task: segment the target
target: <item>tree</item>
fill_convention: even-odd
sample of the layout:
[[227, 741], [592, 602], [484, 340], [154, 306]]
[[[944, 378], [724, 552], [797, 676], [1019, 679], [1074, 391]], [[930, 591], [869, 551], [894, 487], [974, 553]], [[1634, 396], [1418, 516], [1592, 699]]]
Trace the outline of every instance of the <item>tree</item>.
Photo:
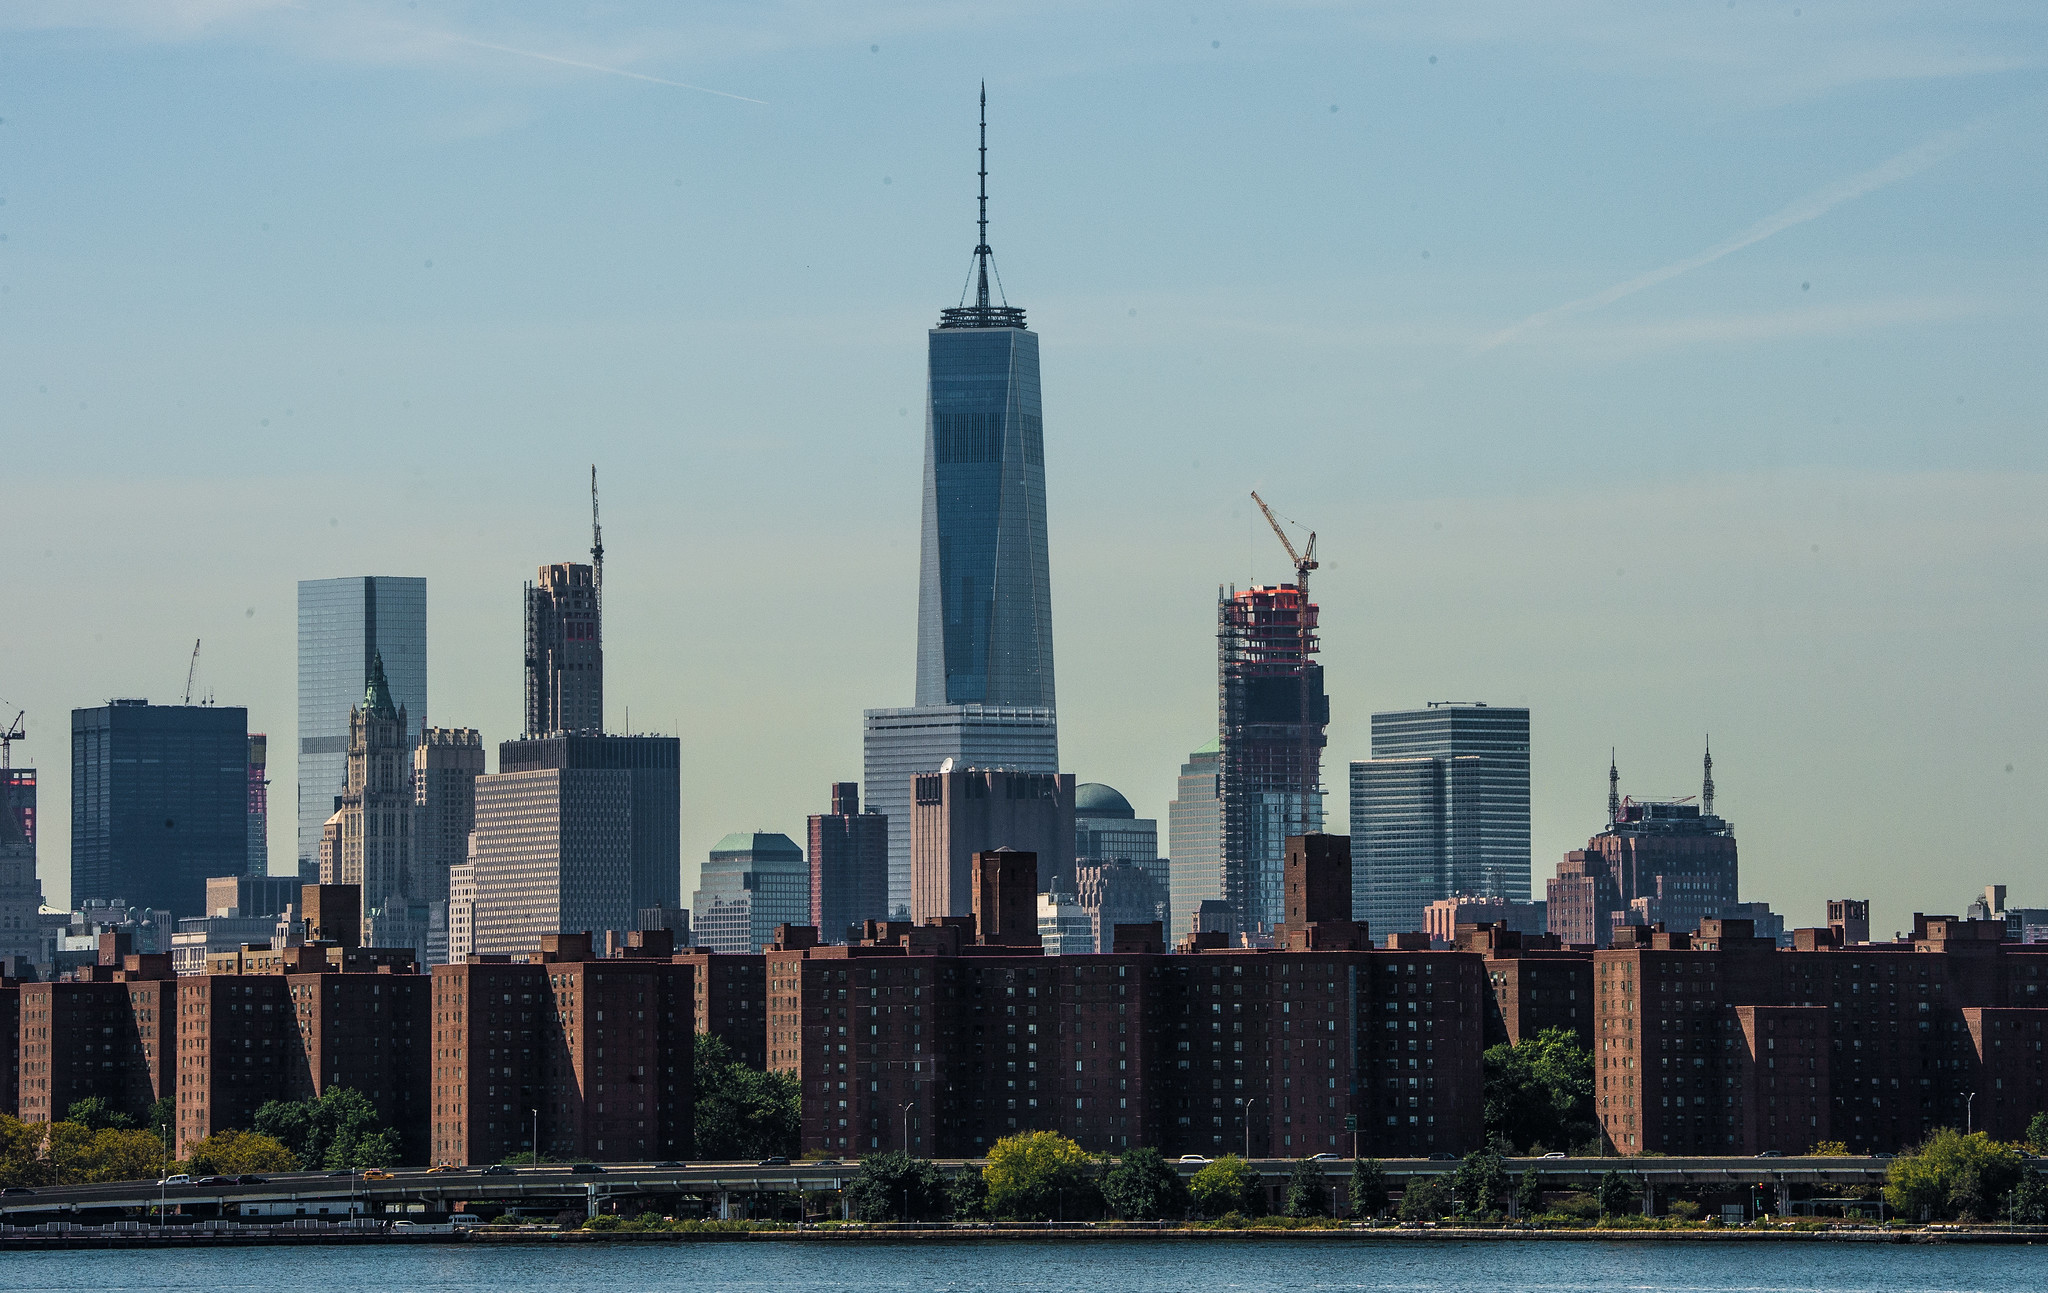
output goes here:
[[1155, 1148], [1138, 1148], [1126, 1152], [1117, 1164], [1104, 1175], [1100, 1188], [1106, 1203], [1121, 1219], [1139, 1221], [1174, 1219], [1186, 1215], [1190, 1194], [1181, 1176]]
[[252, 1129], [279, 1142], [302, 1163], [331, 1170], [389, 1166], [399, 1163], [403, 1157], [397, 1132], [385, 1124], [367, 1097], [351, 1088], [331, 1088], [324, 1096], [310, 1101], [271, 1101], [259, 1107], [252, 1121]]
[[1637, 1211], [1639, 1204], [1638, 1190], [1631, 1180], [1618, 1171], [1610, 1170], [1600, 1179], [1595, 1196], [1602, 1214], [1607, 1217], [1626, 1215]]
[[1451, 1183], [1448, 1175], [1437, 1174], [1421, 1177], [1412, 1176], [1407, 1179], [1399, 1208], [1399, 1218], [1404, 1221], [1433, 1221], [1441, 1219], [1449, 1210], [1451, 1194]]
[[148, 1179], [160, 1176], [167, 1158], [161, 1141], [152, 1133], [130, 1127], [104, 1126], [97, 1131], [82, 1123], [67, 1120], [49, 1125], [42, 1142], [49, 1183], [72, 1184]]
[[1290, 1217], [1325, 1217], [1329, 1215], [1330, 1201], [1326, 1170], [1321, 1162], [1307, 1157], [1295, 1162], [1283, 1194], [1283, 1214]]
[[131, 1128], [134, 1121], [127, 1115], [116, 1110], [108, 1101], [101, 1097], [90, 1097], [70, 1103], [64, 1121], [82, 1126], [94, 1131], [106, 1128]]
[[946, 1180], [931, 1162], [917, 1159], [899, 1150], [864, 1156], [843, 1194], [854, 1218], [867, 1221], [913, 1221], [939, 1219], [951, 1211]]
[[696, 1157], [709, 1160], [744, 1161], [779, 1155], [794, 1157], [801, 1149], [800, 1081], [793, 1073], [765, 1072], [742, 1063], [725, 1041], [707, 1034], [696, 1035], [693, 1063]]
[[1200, 1169], [1188, 1183], [1192, 1197], [1204, 1216], [1214, 1218], [1233, 1212], [1257, 1216], [1264, 1211], [1264, 1192], [1260, 1175], [1248, 1162], [1234, 1154], [1227, 1154]]
[[174, 1143], [176, 1119], [175, 1101], [173, 1097], [167, 1096], [152, 1103], [147, 1114], [147, 1128], [161, 1140], [167, 1155]]
[[1499, 1155], [1484, 1151], [1475, 1151], [1466, 1155], [1453, 1175], [1451, 1188], [1462, 1216], [1479, 1217], [1496, 1210], [1496, 1202], [1508, 1189], [1508, 1177]]
[[1348, 1190], [1350, 1205], [1354, 1214], [1363, 1217], [1376, 1217], [1388, 1207], [1389, 1197], [1386, 1175], [1380, 1162], [1377, 1158], [1354, 1159]]
[[299, 1166], [298, 1160], [281, 1142], [272, 1136], [229, 1128], [215, 1133], [191, 1147], [187, 1168], [194, 1176], [212, 1174], [231, 1175], [249, 1173], [296, 1171]]
[[1950, 1127], [1936, 1130], [1925, 1142], [1896, 1158], [1889, 1169], [1884, 1198], [1903, 1218], [1936, 1220], [1965, 1219], [1987, 1220], [2001, 1214], [2008, 1194], [2022, 1179], [2025, 1164], [2017, 1148], [1994, 1141], [1983, 1131], [1966, 1135]]
[[1543, 1191], [1541, 1180], [1534, 1168], [1523, 1171], [1515, 1190], [1515, 1202], [1520, 1213], [1525, 1216], [1534, 1215], [1542, 1211]]
[[32, 1187], [49, 1183], [50, 1170], [40, 1151], [42, 1139], [41, 1128], [22, 1122], [12, 1115], [0, 1114], [0, 1187]]
[[1483, 1053], [1483, 1126], [1490, 1137], [1499, 1136], [1520, 1151], [1538, 1145], [1563, 1148], [1600, 1137], [1594, 1103], [1594, 1066], [1591, 1052], [1579, 1046], [1575, 1035], [1569, 1030], [1551, 1027], [1517, 1045], [1499, 1044]]
[[2026, 1169], [2010, 1194], [2006, 1214], [2014, 1223], [2034, 1225], [2048, 1223], [2048, 1179], [2036, 1171]]
[[1850, 1152], [1845, 1142], [1837, 1140], [1823, 1140], [1815, 1143], [1809, 1150], [1809, 1156], [1830, 1157], [1850, 1157]]
[[989, 1195], [987, 1181], [980, 1171], [969, 1168], [954, 1175], [947, 1186], [952, 1218], [957, 1221], [985, 1220], [989, 1215], [988, 1202]]
[[1051, 1131], [1021, 1133], [1000, 1139], [990, 1148], [983, 1173], [988, 1187], [988, 1208], [993, 1216], [1025, 1220], [1086, 1219], [1099, 1213], [1100, 1193], [1090, 1173], [1091, 1159], [1076, 1142]]
[[2032, 1117], [2028, 1125], [2027, 1142], [2036, 1154], [2048, 1154], [2048, 1110], [2043, 1110]]

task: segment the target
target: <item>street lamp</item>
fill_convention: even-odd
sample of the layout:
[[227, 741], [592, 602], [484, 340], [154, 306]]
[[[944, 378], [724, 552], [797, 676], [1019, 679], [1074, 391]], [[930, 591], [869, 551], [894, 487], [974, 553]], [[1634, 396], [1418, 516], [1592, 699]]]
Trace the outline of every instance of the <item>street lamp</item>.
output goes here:
[[540, 1161], [540, 1156], [538, 1136], [538, 1107], [530, 1109], [532, 1121], [531, 1160], [537, 1166]]
[[1970, 1092], [1966, 1098], [1966, 1134], [1972, 1134], [1974, 1130], [1973, 1108], [1976, 1092]]
[[[903, 1151], [908, 1159], [910, 1155], [910, 1114], [916, 1107], [915, 1101], [902, 1105], [904, 1129], [903, 1134]], [[904, 1199], [903, 1220], [907, 1223], [911, 1221], [910, 1212], [910, 1190], [911, 1174], [907, 1171], [904, 1180]]]
[[1252, 1127], [1251, 1112], [1253, 1107], [1258, 1103], [1256, 1098], [1248, 1098], [1244, 1105], [1244, 1134], [1245, 1142], [1244, 1157], [1249, 1161], [1252, 1157]]

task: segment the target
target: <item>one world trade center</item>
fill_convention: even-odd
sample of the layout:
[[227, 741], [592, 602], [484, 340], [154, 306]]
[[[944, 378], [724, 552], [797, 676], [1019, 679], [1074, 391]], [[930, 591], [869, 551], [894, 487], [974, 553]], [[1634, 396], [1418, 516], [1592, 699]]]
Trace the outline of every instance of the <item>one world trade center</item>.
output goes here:
[[987, 238], [985, 90], [980, 153], [979, 237], [967, 290], [928, 333], [928, 384], [924, 446], [916, 693], [913, 708], [867, 710], [864, 739], [866, 795], [870, 809], [888, 815], [891, 912], [909, 904], [911, 777], [946, 764], [1051, 773], [1058, 769], [1038, 336], [1026, 327], [1024, 310], [1003, 301]]

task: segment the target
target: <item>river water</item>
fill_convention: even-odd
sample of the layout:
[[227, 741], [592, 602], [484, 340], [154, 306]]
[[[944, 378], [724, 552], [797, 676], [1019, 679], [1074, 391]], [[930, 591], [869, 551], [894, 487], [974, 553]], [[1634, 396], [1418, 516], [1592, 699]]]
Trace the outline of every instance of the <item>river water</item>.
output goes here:
[[121, 1290], [206, 1293], [644, 1293], [946, 1293], [1001, 1289], [1005, 1293], [1516, 1293], [2037, 1293], [2048, 1288], [2048, 1246], [1912, 1246], [1800, 1243], [1778, 1245], [1684, 1242], [1309, 1242], [1261, 1243], [894, 1244], [664, 1243], [660, 1245], [316, 1248], [25, 1253], [0, 1257], [0, 1293], [114, 1293]]

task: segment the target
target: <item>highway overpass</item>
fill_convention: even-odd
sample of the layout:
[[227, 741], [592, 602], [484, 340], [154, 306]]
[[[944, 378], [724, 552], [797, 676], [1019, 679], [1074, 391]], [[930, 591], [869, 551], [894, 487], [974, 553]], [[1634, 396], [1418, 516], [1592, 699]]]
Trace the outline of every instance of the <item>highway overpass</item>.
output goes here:
[[[723, 1215], [735, 1196], [838, 1191], [854, 1176], [856, 1163], [798, 1162], [786, 1165], [708, 1164], [665, 1169], [646, 1164], [604, 1164], [601, 1171], [580, 1173], [565, 1164], [514, 1168], [510, 1174], [486, 1174], [481, 1168], [396, 1170], [386, 1179], [323, 1172], [274, 1174], [261, 1185], [165, 1186], [149, 1181], [54, 1187], [0, 1197], [0, 1216], [19, 1226], [74, 1216], [178, 1210], [189, 1214], [316, 1218], [449, 1211], [458, 1203], [530, 1210], [582, 1210], [594, 1215], [606, 1201], [694, 1196], [707, 1200]], [[1551, 1188], [1590, 1188], [1609, 1171], [1621, 1171], [1640, 1189], [1877, 1185], [1885, 1181], [1888, 1160], [1848, 1157], [1723, 1158], [1607, 1157], [1503, 1160], [1512, 1177], [1534, 1168]], [[1396, 1188], [1409, 1179], [1456, 1171], [1456, 1161], [1388, 1159], [1381, 1165]], [[1281, 1184], [1295, 1169], [1294, 1159], [1252, 1160], [1269, 1184]], [[1332, 1189], [1340, 1189], [1352, 1171], [1350, 1159], [1325, 1162]], [[937, 1165], [947, 1172], [980, 1165], [979, 1160], [946, 1160]], [[1201, 1164], [1179, 1164], [1184, 1176], [1199, 1170]]]

